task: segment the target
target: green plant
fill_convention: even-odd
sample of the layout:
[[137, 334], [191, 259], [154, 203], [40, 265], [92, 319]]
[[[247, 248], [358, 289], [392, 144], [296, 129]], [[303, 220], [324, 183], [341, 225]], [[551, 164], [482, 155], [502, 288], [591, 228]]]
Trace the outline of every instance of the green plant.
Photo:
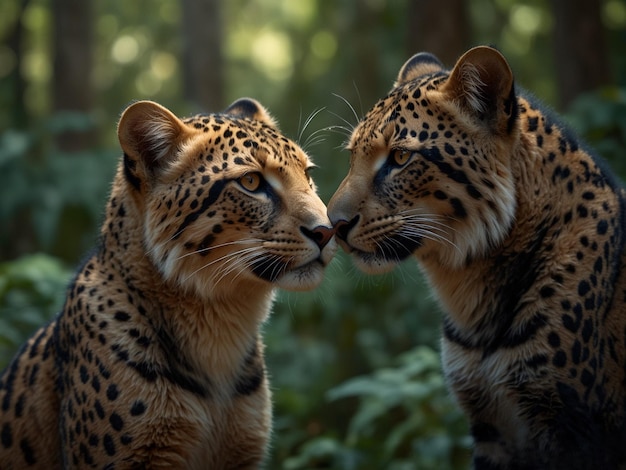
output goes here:
[[599, 154], [605, 158], [622, 178], [626, 177], [626, 131], [626, 87], [615, 87], [603, 88], [580, 96], [571, 106], [567, 117], [574, 127]]
[[356, 411], [350, 420], [346, 436], [342, 440], [326, 437], [318, 438], [307, 443], [298, 454], [285, 462], [285, 468], [294, 469], [313, 468], [325, 460], [325, 468], [350, 469], [443, 469], [464, 468], [468, 462], [468, 451], [470, 444], [464, 417], [448, 395], [440, 369], [438, 353], [429, 347], [420, 346], [398, 356], [391, 366], [378, 369], [369, 374], [353, 378], [328, 391], [327, 397], [330, 402], [355, 398], [359, 402]]
[[100, 220], [109, 186], [116, 166], [117, 152], [106, 150], [92, 150], [81, 152], [62, 152], [49, 145], [49, 141], [62, 132], [70, 130], [80, 131], [92, 125], [88, 116], [64, 113], [56, 115], [33, 129], [26, 131], [8, 129], [0, 134], [0, 185], [3, 189], [3, 202], [0, 208], [0, 224], [7, 229], [0, 234], [0, 258], [12, 258], [21, 253], [43, 250], [73, 261], [92, 244], [95, 237], [94, 229]]
[[17, 260], [0, 264], [0, 369], [4, 368], [20, 344], [38, 328], [48, 322], [62, 306], [66, 288], [70, 277], [70, 273], [59, 260], [43, 254], [35, 254], [20, 258]]

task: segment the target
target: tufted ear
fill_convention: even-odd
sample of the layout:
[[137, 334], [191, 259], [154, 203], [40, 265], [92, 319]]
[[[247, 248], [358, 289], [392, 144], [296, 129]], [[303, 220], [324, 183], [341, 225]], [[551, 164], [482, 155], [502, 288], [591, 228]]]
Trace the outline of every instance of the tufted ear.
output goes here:
[[458, 60], [449, 78], [442, 91], [459, 104], [463, 110], [482, 121], [494, 132], [502, 134], [510, 133], [517, 118], [517, 103], [514, 88], [514, 79], [513, 74], [506, 60], [498, 50], [485, 46], [480, 46], [469, 50]]
[[430, 74], [442, 71], [444, 67], [437, 57], [429, 53], [424, 52], [420, 52], [411, 57], [402, 67], [399, 72], [394, 87], [398, 86], [414, 79]]
[[118, 126], [118, 136], [121, 147], [124, 153], [125, 176], [136, 189], [141, 190], [141, 181], [155, 174], [175, 158], [178, 150], [187, 137], [186, 127], [176, 116], [163, 106], [151, 101], [139, 101], [129, 106], [123, 113]]
[[223, 113], [235, 117], [260, 121], [272, 127], [278, 127], [276, 122], [265, 108], [257, 101], [251, 98], [240, 98], [231, 104]]

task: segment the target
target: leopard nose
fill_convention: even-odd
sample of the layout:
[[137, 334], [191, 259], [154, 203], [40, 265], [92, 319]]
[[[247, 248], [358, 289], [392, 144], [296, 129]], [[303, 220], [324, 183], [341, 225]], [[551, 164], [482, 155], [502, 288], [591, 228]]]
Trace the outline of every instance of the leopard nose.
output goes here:
[[349, 233], [352, 228], [358, 223], [359, 217], [358, 215], [349, 221], [344, 220], [346, 219], [341, 219], [334, 223], [335, 231], [339, 239], [346, 241]]
[[333, 228], [320, 225], [311, 230], [303, 226], [300, 228], [302, 233], [307, 237], [314, 241], [318, 246], [320, 250], [324, 248], [332, 238], [336, 231]]

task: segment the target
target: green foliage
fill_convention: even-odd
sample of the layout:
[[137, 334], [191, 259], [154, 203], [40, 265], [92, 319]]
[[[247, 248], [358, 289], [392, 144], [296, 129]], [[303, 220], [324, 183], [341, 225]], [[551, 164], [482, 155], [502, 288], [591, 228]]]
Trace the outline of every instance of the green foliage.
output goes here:
[[626, 87], [608, 87], [582, 95], [572, 104], [568, 116], [569, 120], [575, 128], [600, 155], [610, 162], [611, 166], [623, 179], [626, 175]]
[[113, 151], [92, 150], [85, 152], [64, 153], [53, 148], [44, 152], [40, 151], [59, 133], [70, 130], [82, 130], [90, 128], [93, 124], [88, 116], [64, 113], [53, 116], [34, 129], [24, 131], [9, 129], [0, 135], [0, 185], [3, 189], [3, 202], [0, 208], [0, 225], [8, 229], [0, 233], [0, 257], [13, 257], [21, 252], [24, 242], [29, 241], [24, 250], [44, 250], [72, 260], [94, 243], [96, 227], [101, 218], [103, 207], [115, 167], [117, 156]]
[[37, 329], [49, 321], [61, 308], [70, 274], [59, 260], [44, 254], [36, 254], [23, 257], [15, 261], [0, 264], [0, 370], [4, 368], [21, 343]]
[[283, 467], [294, 470], [319, 466], [324, 461], [324, 468], [349, 469], [442, 469], [463, 468], [467, 465], [470, 444], [463, 415], [451, 401], [446, 390], [440, 369], [438, 354], [429, 347], [421, 346], [402, 354], [394, 360], [393, 366], [377, 369], [373, 373], [351, 379], [330, 390], [327, 395], [330, 401], [357, 398], [359, 403], [356, 412], [349, 420], [347, 435], [343, 441], [327, 437], [321, 437], [308, 442], [299, 454], [286, 460]]

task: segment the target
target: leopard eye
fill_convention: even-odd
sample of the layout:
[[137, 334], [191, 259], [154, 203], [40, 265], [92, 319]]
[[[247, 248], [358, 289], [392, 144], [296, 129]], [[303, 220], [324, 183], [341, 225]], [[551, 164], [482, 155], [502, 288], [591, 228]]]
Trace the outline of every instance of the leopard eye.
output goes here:
[[397, 166], [404, 166], [409, 160], [412, 154], [410, 151], [402, 149], [396, 149], [392, 150], [389, 156], [391, 163]]
[[262, 178], [260, 174], [256, 172], [250, 172], [252, 173], [247, 173], [238, 179], [239, 184], [248, 191], [252, 192], [257, 191], [260, 187], [262, 182]]

